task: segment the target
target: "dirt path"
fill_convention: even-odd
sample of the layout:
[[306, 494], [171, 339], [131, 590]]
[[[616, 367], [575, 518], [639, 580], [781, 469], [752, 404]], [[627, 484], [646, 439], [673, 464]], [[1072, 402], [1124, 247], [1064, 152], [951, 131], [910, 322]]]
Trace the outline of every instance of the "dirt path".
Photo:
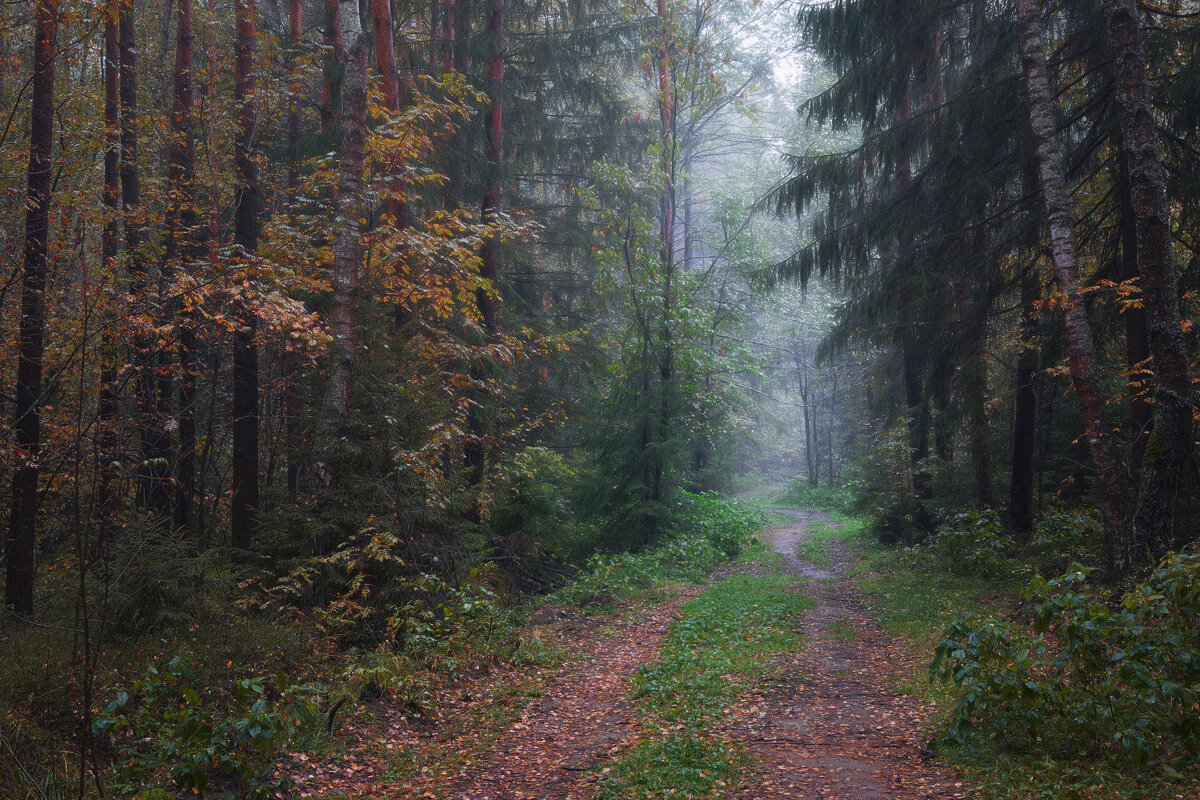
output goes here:
[[854, 562], [848, 548], [840, 541], [830, 542], [831, 564], [821, 567], [797, 558], [797, 548], [814, 523], [830, 521], [822, 512], [784, 510], [796, 523], [772, 528], [763, 535], [770, 549], [784, 556], [785, 570], [809, 580], [806, 589], [819, 605], [804, 617], [805, 646], [781, 663], [778, 681], [750, 698], [739, 711], [743, 721], [738, 732], [758, 764], [758, 784], [743, 796], [757, 800], [780, 798], [811, 800], [907, 800], [911, 798], [959, 798], [969, 796], [969, 790], [952, 771], [924, 760], [922, 725], [931, 710], [917, 699], [897, 694], [889, 678], [903, 672], [909, 657], [901, 646], [886, 636], [873, 621], [848, 573]]
[[460, 800], [573, 800], [587, 796], [593, 767], [616, 756], [637, 740], [637, 722], [626, 696], [630, 680], [640, 665], [655, 660], [669, 625], [679, 617], [679, 607], [700, 592], [692, 587], [665, 604], [647, 609], [645, 613], [618, 626], [574, 655], [573, 665], [548, 684], [542, 697], [529, 705], [518, 722], [502, 737], [503, 746], [473, 766], [465, 777], [441, 788], [443, 796]]
[[[785, 511], [796, 522], [768, 529], [763, 536], [770, 549], [783, 555], [786, 571], [804, 579], [803, 590], [819, 604], [804, 616], [804, 647], [779, 659], [775, 681], [764, 683], [740, 704], [730, 736], [749, 750], [757, 771], [734, 796], [738, 800], [898, 800], [969, 797], [969, 791], [949, 769], [924, 761], [922, 725], [931, 711], [917, 699], [897, 694], [889, 677], [903, 672], [911, 656], [875, 625], [848, 573], [854, 559], [844, 543], [833, 541], [831, 564], [819, 566], [798, 559], [795, 551], [814, 523], [829, 521], [821, 512]], [[685, 602], [701, 592], [693, 587], [602, 630], [569, 633], [572, 660], [544, 685], [544, 691], [484, 753], [464, 759], [459, 774], [425, 775], [393, 787], [392, 798], [440, 797], [449, 800], [582, 800], [592, 794], [595, 769], [620, 756], [639, 736], [637, 716], [626, 697], [635, 670], [659, 655], [663, 638]], [[718, 571], [715, 579], [749, 567], [731, 564]], [[454, 739], [442, 741], [442, 747], [455, 747]]]

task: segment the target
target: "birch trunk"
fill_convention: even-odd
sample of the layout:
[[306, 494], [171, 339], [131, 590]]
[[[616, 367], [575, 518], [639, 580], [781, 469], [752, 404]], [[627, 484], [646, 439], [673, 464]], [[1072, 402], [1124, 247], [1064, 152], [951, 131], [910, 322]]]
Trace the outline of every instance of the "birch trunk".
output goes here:
[[1020, 41], [1029, 115], [1038, 162], [1040, 182], [1050, 230], [1053, 272], [1062, 296], [1062, 315], [1069, 351], [1070, 372], [1085, 429], [1084, 436], [1095, 466], [1104, 522], [1106, 567], [1111, 576], [1123, 574], [1131, 567], [1128, 558], [1132, 536], [1128, 518], [1127, 497], [1106, 417], [1094, 337], [1082, 296], [1071, 204], [1065, 175], [1064, 156], [1057, 129], [1045, 53], [1040, 4], [1035, 0], [1017, 0]]

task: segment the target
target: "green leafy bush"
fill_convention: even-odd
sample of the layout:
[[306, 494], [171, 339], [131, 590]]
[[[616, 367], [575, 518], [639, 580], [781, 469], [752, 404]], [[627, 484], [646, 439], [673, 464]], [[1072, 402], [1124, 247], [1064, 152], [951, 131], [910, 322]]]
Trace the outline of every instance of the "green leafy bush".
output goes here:
[[274, 754], [298, 732], [316, 727], [319, 718], [317, 700], [321, 692], [317, 687], [292, 685], [281, 673], [271, 681], [262, 677], [239, 680], [222, 697], [224, 708], [201, 694], [198, 683], [182, 660], [174, 658], [159, 668], [152, 668], [131, 693], [123, 690], [93, 722], [93, 735], [115, 737], [118, 761], [109, 779], [112, 795], [147, 800], [174, 797], [177, 791], [199, 796], [264, 800], [283, 790], [285, 781], [273, 768]]
[[1044, 574], [1058, 574], [1063, 572], [1074, 562], [1090, 565], [1101, 563], [1103, 534], [1100, 516], [1097, 510], [1089, 508], [1070, 508], [1060, 504], [1053, 504], [1039, 518], [1029, 542], [1026, 559]]
[[952, 571], [965, 575], [992, 578], [1000, 577], [1011, 571], [1012, 563], [1009, 558], [1014, 549], [1014, 541], [1007, 532], [997, 513], [991, 510], [970, 510], [955, 514], [942, 524], [925, 545], [934, 554]]
[[1018, 632], [1011, 623], [967, 617], [952, 622], [936, 650], [931, 670], [933, 677], [954, 683], [964, 689], [942, 740], [963, 744], [980, 735], [1010, 746], [1055, 749], [1068, 753], [1126, 752], [1136, 763], [1171, 758], [1178, 762], [1196, 762], [1200, 750], [1200, 555], [1172, 555], [1145, 581], [1129, 592], [1115, 609], [1097, 598], [1087, 586], [1086, 569], [1077, 566], [1049, 582], [1037, 576], [1025, 592], [1034, 605], [1034, 630]]

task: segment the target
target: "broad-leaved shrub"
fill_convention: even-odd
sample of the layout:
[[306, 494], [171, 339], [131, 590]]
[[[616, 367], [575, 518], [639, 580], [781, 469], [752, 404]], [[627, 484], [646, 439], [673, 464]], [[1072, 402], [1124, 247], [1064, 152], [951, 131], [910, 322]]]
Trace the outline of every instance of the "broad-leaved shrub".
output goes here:
[[1010, 746], [1041, 747], [1069, 752], [1125, 752], [1137, 763], [1168, 759], [1194, 763], [1200, 753], [1200, 555], [1170, 555], [1150, 577], [1124, 596], [1119, 606], [1111, 606], [1087, 584], [1087, 570], [1077, 565], [1055, 580], [1033, 579], [1025, 593], [1035, 609], [1033, 630], [1019, 630], [1011, 623], [967, 617], [953, 622], [937, 647], [931, 669], [933, 676], [962, 687], [951, 724], [940, 738], [963, 744], [980, 735]]

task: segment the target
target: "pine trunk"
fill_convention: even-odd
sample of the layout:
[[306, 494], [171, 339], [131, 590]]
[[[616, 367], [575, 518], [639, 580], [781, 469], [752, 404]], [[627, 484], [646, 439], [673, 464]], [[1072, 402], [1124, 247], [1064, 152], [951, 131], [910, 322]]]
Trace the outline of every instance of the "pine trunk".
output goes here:
[[[295, 62], [301, 51], [303, 31], [303, 10], [301, 0], [288, 0], [289, 60], [290, 75], [288, 116], [286, 129], [288, 161], [287, 184], [289, 203], [289, 212], [294, 226], [299, 192], [299, 150], [302, 137], [302, 105], [304, 101], [301, 69]], [[302, 403], [299, 388], [296, 383], [303, 380], [298, 369], [292, 369], [293, 374], [284, 387], [284, 404], [286, 447], [286, 488], [290, 497], [295, 498], [298, 493], [301, 468], [299, 418]]]
[[[1140, 484], [1140, 476], [1147, 441], [1150, 434], [1153, 416], [1153, 404], [1151, 400], [1152, 369], [1146, 362], [1150, 357], [1148, 324], [1145, 307], [1134, 305], [1121, 312], [1125, 322], [1127, 381], [1130, 398], [1130, 441], [1129, 470], [1136, 498]], [[1137, 239], [1137, 224], [1126, 152], [1119, 146], [1117, 156], [1117, 170], [1116, 191], [1118, 197], [1120, 245], [1119, 274], [1122, 281], [1130, 281], [1139, 278]]]
[[[233, 388], [231, 534], [231, 546], [238, 550], [249, 551], [256, 526], [259, 503], [258, 455], [259, 443], [258, 357], [256, 340], [257, 318], [251, 309], [243, 307], [238, 310], [239, 329], [235, 332], [232, 372]], [[254, 97], [256, 37], [255, 5], [252, 0], [235, 0], [235, 176], [237, 185], [235, 199], [234, 240], [248, 277], [253, 275], [252, 262], [257, 251], [258, 235], [258, 177], [255, 163], [253, 138], [257, 115]]]
[[21, 309], [13, 426], [18, 459], [12, 478], [12, 502], [6, 541], [5, 607], [26, 618], [33, 613], [35, 535], [40, 471], [42, 379], [45, 330], [45, 290], [48, 267], [49, 213], [53, 174], [55, 59], [57, 48], [58, 0], [41, 0], [34, 6], [34, 73], [31, 85], [32, 108], [28, 170], [24, 256], [21, 277]]
[[323, 43], [324, 48], [322, 93], [319, 111], [322, 132], [327, 133], [331, 132], [338, 118], [341, 101], [341, 89], [343, 81], [342, 39], [339, 15], [338, 0], [324, 0]]
[[1099, 489], [1104, 523], [1106, 569], [1112, 577], [1129, 571], [1132, 534], [1128, 519], [1127, 498], [1106, 417], [1094, 338], [1082, 296], [1071, 204], [1065, 173], [1065, 160], [1057, 129], [1045, 53], [1040, 4], [1035, 0], [1017, 0], [1019, 29], [1028, 108], [1039, 168], [1040, 181], [1050, 229], [1053, 271], [1062, 296], [1062, 316], [1068, 344], [1070, 371], [1085, 430], [1084, 436], [1093, 460]]
[[932, 484], [925, 462], [929, 454], [928, 401], [924, 394], [924, 389], [917, 359], [915, 346], [906, 342], [902, 348], [902, 366], [909, 438], [910, 460], [914, 494], [918, 500], [932, 500]]
[[[660, 200], [660, 260], [663, 273], [662, 292], [662, 322], [660, 334], [662, 345], [659, 369], [662, 392], [656, 443], [664, 448], [670, 437], [673, 414], [674, 352], [672, 321], [674, 310], [675, 235], [676, 221], [676, 178], [677, 148], [675, 99], [672, 60], [674, 53], [671, 19], [667, 12], [667, 0], [658, 0], [656, 8], [661, 40], [658, 69], [658, 97], [660, 124], [663, 149], [664, 184]], [[652, 500], [657, 504], [663, 499], [662, 474], [663, 464], [659, 456], [652, 491]]]
[[340, 165], [338, 189], [338, 213], [332, 272], [332, 304], [330, 314], [332, 364], [325, 402], [325, 429], [321, 444], [321, 460], [317, 465], [317, 477], [323, 489], [335, 486], [338, 473], [335, 450], [338, 433], [345, 424], [356, 366], [359, 280], [362, 246], [360, 222], [366, 215], [363, 199], [363, 185], [367, 131], [366, 127], [368, 38], [364, 35], [359, 21], [357, 0], [340, 0], [339, 13], [345, 70], [342, 99]]
[[986, 407], [986, 374], [982, 356], [978, 354], [966, 368], [965, 383], [965, 399], [967, 405], [972, 464], [975, 478], [977, 504], [980, 509], [991, 509], [995, 507], [995, 495], [992, 480], [992, 463]]
[[[146, 312], [152, 303], [143, 247], [140, 214], [140, 183], [138, 130], [136, 14], [133, 0], [122, 6], [118, 22], [119, 86], [121, 125], [120, 170], [126, 258], [130, 279], [130, 292], [137, 311]], [[169, 473], [165, 466], [164, 420], [158, 418], [156, 367], [159, 359], [155, 343], [139, 331], [133, 338], [133, 363], [139, 434], [139, 502], [160, 519], [168, 519], [170, 511]]]
[[[380, 86], [384, 108], [396, 115], [401, 109], [404, 99], [403, 85], [400, 81], [395, 57], [394, 32], [390, 0], [371, 0], [375, 60], [380, 79]], [[386, 204], [386, 212], [397, 229], [405, 228], [410, 224], [404, 185], [393, 178]]]
[[[505, 0], [492, 0], [492, 8], [487, 30], [491, 51], [488, 66], [488, 81], [491, 100], [486, 119], [487, 141], [487, 175], [482, 206], [482, 222], [490, 224], [496, 222], [501, 206], [501, 177], [503, 166], [503, 108], [505, 44], [504, 27]], [[498, 237], [492, 235], [482, 246], [482, 277], [489, 282], [488, 289], [477, 292], [477, 303], [486, 331], [493, 336], [498, 333], [500, 325], [499, 281], [502, 264], [501, 244]]]
[[1136, 536], [1110, 566], [1120, 574], [1163, 553], [1174, 544], [1174, 521], [1180, 480], [1193, 448], [1193, 399], [1180, 309], [1178, 270], [1173, 256], [1170, 211], [1158, 141], [1136, 0], [1105, 0], [1108, 46], [1114, 62], [1114, 97], [1119, 110], [1119, 148], [1127, 166], [1136, 226], [1137, 259], [1148, 326], [1149, 349], [1156, 381], [1152, 427], [1145, 446], [1135, 527]]
[[802, 414], [804, 425], [805, 451], [805, 462], [808, 487], [817, 488], [819, 481], [819, 475], [816, 468], [814, 456], [815, 441], [814, 416], [809, 389], [808, 375], [802, 374], [800, 378], [800, 395], [802, 406]]

